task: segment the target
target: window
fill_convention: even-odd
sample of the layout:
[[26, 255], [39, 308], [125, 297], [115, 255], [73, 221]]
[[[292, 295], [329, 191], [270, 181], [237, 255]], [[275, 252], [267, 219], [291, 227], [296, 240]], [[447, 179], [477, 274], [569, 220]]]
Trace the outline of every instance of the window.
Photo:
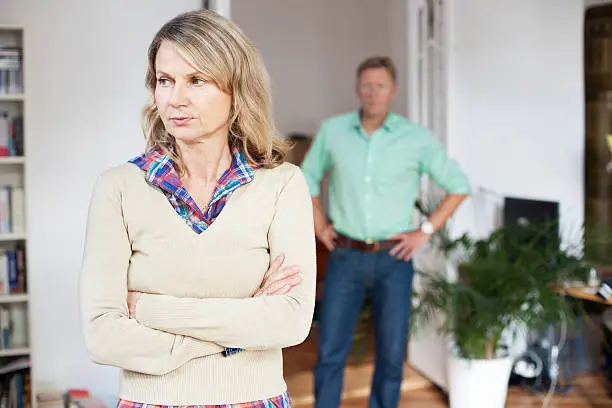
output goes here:
[[423, 0], [418, 9], [418, 35], [417, 57], [416, 59], [417, 81], [416, 85], [418, 89], [417, 96], [418, 114], [416, 119], [419, 123], [428, 128], [438, 137], [441, 142], [445, 142], [445, 116], [446, 112], [445, 93], [446, 70], [445, 61], [445, 36], [443, 20], [443, 0]]

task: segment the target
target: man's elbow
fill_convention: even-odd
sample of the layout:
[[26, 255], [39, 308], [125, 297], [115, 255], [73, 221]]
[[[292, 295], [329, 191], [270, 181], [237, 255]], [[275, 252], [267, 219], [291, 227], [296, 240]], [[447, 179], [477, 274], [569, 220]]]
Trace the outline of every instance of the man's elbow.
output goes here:
[[456, 200], [460, 202], [464, 200], [469, 197], [469, 193], [467, 192], [459, 192], [457, 193], [451, 193], [447, 194], [451, 197], [454, 197]]

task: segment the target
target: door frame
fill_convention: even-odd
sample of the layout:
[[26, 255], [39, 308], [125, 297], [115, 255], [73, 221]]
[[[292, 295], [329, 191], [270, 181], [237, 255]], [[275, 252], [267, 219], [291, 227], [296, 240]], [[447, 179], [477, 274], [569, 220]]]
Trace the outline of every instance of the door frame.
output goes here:
[[[449, 142], [448, 127], [448, 112], [449, 100], [453, 96], [448, 93], [451, 72], [450, 57], [452, 25], [452, 0], [406, 0], [408, 7], [408, 93], [408, 109], [409, 119], [431, 130], [440, 143], [448, 149]], [[408, 347], [408, 355], [409, 365], [443, 390], [448, 390], [447, 369], [448, 344], [446, 337], [437, 332], [434, 318], [432, 323], [425, 327], [420, 327], [415, 335], [411, 336]], [[424, 269], [431, 268], [447, 270], [447, 264], [438, 252], [431, 248], [425, 248], [415, 259], [415, 265]], [[426, 195], [434, 187], [425, 177], [421, 184], [420, 195]], [[437, 12], [433, 15], [440, 18], [433, 21], [433, 36], [427, 34], [430, 29], [429, 9], [432, 5]], [[419, 277], [415, 275], [415, 292], [419, 290], [420, 284]]]
[[221, 15], [229, 19], [231, 18], [231, 0], [202, 0], [202, 8], [214, 10]]

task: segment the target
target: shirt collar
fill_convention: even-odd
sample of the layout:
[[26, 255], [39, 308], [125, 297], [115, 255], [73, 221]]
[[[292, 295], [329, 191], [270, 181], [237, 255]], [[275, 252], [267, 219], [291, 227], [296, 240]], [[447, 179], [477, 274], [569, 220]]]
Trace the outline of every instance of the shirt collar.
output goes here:
[[[130, 162], [136, 165], [147, 173], [145, 178], [148, 182], [157, 186], [174, 195], [179, 189], [183, 189], [182, 184], [169, 153], [159, 148], [151, 148], [146, 152], [130, 160]], [[237, 181], [240, 185], [245, 184], [253, 180], [254, 176], [254, 171], [261, 166], [249, 163], [239, 149], [234, 148], [232, 160], [230, 167], [219, 179], [219, 184], [227, 184], [233, 181]]]
[[[388, 132], [394, 131], [396, 122], [396, 116], [393, 112], [389, 112], [385, 120], [382, 125], [382, 128]], [[358, 130], [361, 130], [361, 111], [356, 111], [352, 113], [351, 122], [351, 127]]]

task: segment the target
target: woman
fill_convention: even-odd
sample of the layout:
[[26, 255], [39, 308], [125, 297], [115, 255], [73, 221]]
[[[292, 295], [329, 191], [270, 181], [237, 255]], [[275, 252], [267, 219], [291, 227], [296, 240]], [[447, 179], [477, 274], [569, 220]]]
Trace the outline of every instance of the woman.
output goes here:
[[[169, 405], [284, 407], [291, 406], [282, 374], [282, 348], [302, 343], [309, 331], [314, 304], [315, 284], [315, 254], [311, 204], [305, 181], [298, 168], [284, 162], [283, 144], [276, 137], [270, 113], [270, 93], [266, 71], [254, 46], [234, 24], [210, 11], [194, 11], [177, 16], [162, 27], [149, 47], [146, 81], [154, 99], [145, 109], [144, 130], [147, 141], [146, 153], [103, 173], [97, 181], [90, 206], [81, 282], [81, 303], [85, 340], [90, 354], [97, 363], [121, 367], [120, 406], [127, 407], [144, 404]], [[279, 269], [281, 264], [296, 266]]]

